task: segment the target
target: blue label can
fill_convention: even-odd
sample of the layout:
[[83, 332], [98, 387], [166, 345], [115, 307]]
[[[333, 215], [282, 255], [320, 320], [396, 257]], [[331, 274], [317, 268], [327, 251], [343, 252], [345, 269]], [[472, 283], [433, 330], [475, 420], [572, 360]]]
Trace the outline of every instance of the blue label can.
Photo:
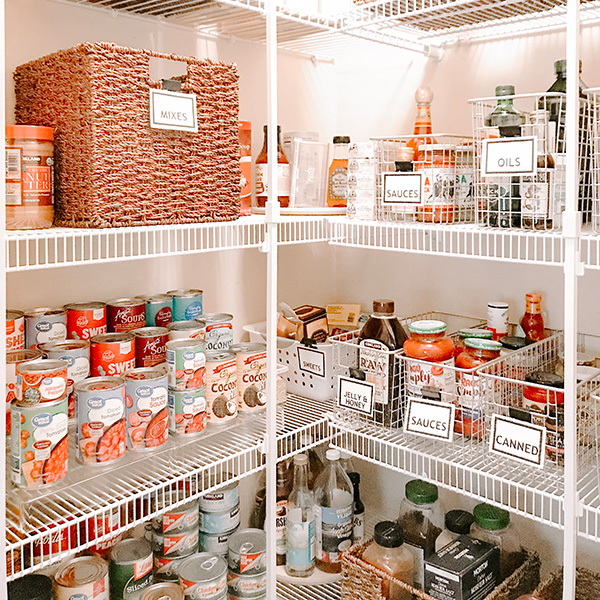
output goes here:
[[196, 289], [191, 289], [187, 290], [173, 290], [166, 293], [172, 300], [172, 321], [194, 320], [203, 313], [203, 291]]

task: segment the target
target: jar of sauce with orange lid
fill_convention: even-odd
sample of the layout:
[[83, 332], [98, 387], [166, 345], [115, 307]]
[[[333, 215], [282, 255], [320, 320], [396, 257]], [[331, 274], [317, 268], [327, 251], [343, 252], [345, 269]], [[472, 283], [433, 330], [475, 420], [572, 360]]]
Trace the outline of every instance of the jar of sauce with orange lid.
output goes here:
[[48, 228], [52, 226], [54, 215], [53, 197], [54, 135], [53, 129], [49, 127], [26, 125], [6, 125], [6, 230]]
[[423, 222], [450, 223], [454, 222], [456, 170], [455, 146], [448, 144], [426, 144], [419, 146], [419, 153], [421, 160], [415, 161], [414, 170], [422, 173], [422, 205], [417, 208], [417, 220]]
[[453, 369], [448, 367], [454, 367], [454, 343], [446, 334], [446, 323], [438, 320], [421, 320], [412, 322], [408, 326], [411, 337], [403, 343], [403, 347], [406, 356], [407, 376], [408, 381], [407, 386], [410, 395], [452, 401], [456, 390], [455, 373]]

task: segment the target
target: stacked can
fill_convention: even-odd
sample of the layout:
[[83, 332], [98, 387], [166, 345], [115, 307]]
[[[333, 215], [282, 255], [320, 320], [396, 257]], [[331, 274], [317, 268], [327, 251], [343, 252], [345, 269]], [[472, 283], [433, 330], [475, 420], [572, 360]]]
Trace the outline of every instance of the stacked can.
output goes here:
[[179, 582], [184, 592], [184, 600], [227, 600], [227, 563], [225, 559], [214, 554], [201, 552], [192, 555], [185, 559], [179, 569]]
[[[163, 581], [178, 581], [178, 571], [181, 564], [187, 557], [198, 552], [198, 500], [193, 500], [175, 508], [170, 508], [160, 515], [154, 518], [148, 528], [146, 536], [151, 542], [154, 555], [155, 580]], [[176, 503], [179, 499], [178, 492], [173, 491], [171, 495], [171, 502]]]
[[228, 350], [220, 352], [206, 352], [206, 393], [208, 420], [212, 424], [219, 424], [228, 422], [238, 417], [237, 378], [237, 370], [236, 355]]
[[240, 514], [238, 483], [233, 482], [215, 491], [202, 495], [199, 500], [199, 550], [225, 557], [228, 552], [228, 545], [230, 538], [239, 528]]
[[229, 600], [266, 600], [266, 535], [264, 531], [259, 529], [242, 529], [230, 537], [228, 551], [228, 584]]

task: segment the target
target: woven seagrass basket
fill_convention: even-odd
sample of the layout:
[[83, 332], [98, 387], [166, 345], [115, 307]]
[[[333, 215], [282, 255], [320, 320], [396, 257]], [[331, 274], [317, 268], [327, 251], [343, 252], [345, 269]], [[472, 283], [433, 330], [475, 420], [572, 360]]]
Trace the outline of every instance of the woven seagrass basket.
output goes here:
[[[16, 123], [50, 126], [55, 129], [55, 226], [88, 228], [189, 223], [232, 220], [238, 217], [240, 184], [238, 120], [238, 75], [236, 65], [127, 48], [107, 43], [85, 43], [19, 66], [15, 71]], [[162, 89], [162, 82], [150, 79], [150, 62], [152, 57], [185, 62], [188, 74], [181, 78], [181, 92], [197, 94], [198, 133], [152, 129], [149, 122], [149, 89]]]
[[[600, 599], [600, 574], [579, 567], [576, 572], [576, 591], [575, 600], [596, 600]], [[552, 574], [549, 578], [540, 583], [533, 593], [536, 600], [562, 600], [563, 595], [562, 592], [563, 579], [562, 568]]]
[[[387, 600], [382, 593], [382, 584], [384, 580], [394, 583], [411, 593], [415, 599], [428, 600], [436, 600], [432, 596], [414, 588], [401, 581], [391, 577], [383, 571], [362, 560], [362, 556], [370, 542], [360, 545], [355, 545], [342, 555], [342, 571], [341, 600]], [[523, 550], [523, 561], [513, 574], [496, 587], [484, 600], [515, 600], [521, 595], [531, 592], [540, 582], [540, 561], [538, 555], [532, 552]]]

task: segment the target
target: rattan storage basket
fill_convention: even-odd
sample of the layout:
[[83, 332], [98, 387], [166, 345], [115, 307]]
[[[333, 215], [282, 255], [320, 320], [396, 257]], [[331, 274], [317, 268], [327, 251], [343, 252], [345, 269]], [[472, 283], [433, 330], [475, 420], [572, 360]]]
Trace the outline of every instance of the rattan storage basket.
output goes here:
[[[88, 228], [172, 224], [232, 220], [238, 217], [240, 184], [238, 122], [238, 75], [236, 65], [127, 48], [108, 43], [85, 43], [19, 66], [15, 71], [16, 123], [51, 126], [55, 129], [55, 226]], [[162, 82], [150, 79], [150, 61], [152, 57], [187, 63], [187, 75], [181, 78], [181, 92], [197, 94], [198, 133], [153, 129], [149, 125], [149, 89], [162, 87]]]
[[[425, 600], [435, 600], [433, 597], [404, 583], [391, 577], [381, 570], [376, 568], [362, 560], [362, 556], [370, 542], [360, 545], [355, 545], [342, 555], [342, 571], [341, 600], [386, 600], [382, 592], [382, 582], [385, 580], [394, 582], [401, 587], [412, 593], [414, 598]], [[526, 593], [530, 593], [540, 582], [540, 562], [538, 554], [523, 550], [523, 563], [514, 573], [492, 591], [484, 600], [513, 600]]]
[[[600, 574], [582, 568], [578, 568], [576, 572], [576, 591], [575, 600], [598, 600], [600, 597]], [[540, 583], [533, 593], [536, 600], [562, 600], [563, 594], [563, 579], [562, 568], [552, 574], [549, 578]]]

